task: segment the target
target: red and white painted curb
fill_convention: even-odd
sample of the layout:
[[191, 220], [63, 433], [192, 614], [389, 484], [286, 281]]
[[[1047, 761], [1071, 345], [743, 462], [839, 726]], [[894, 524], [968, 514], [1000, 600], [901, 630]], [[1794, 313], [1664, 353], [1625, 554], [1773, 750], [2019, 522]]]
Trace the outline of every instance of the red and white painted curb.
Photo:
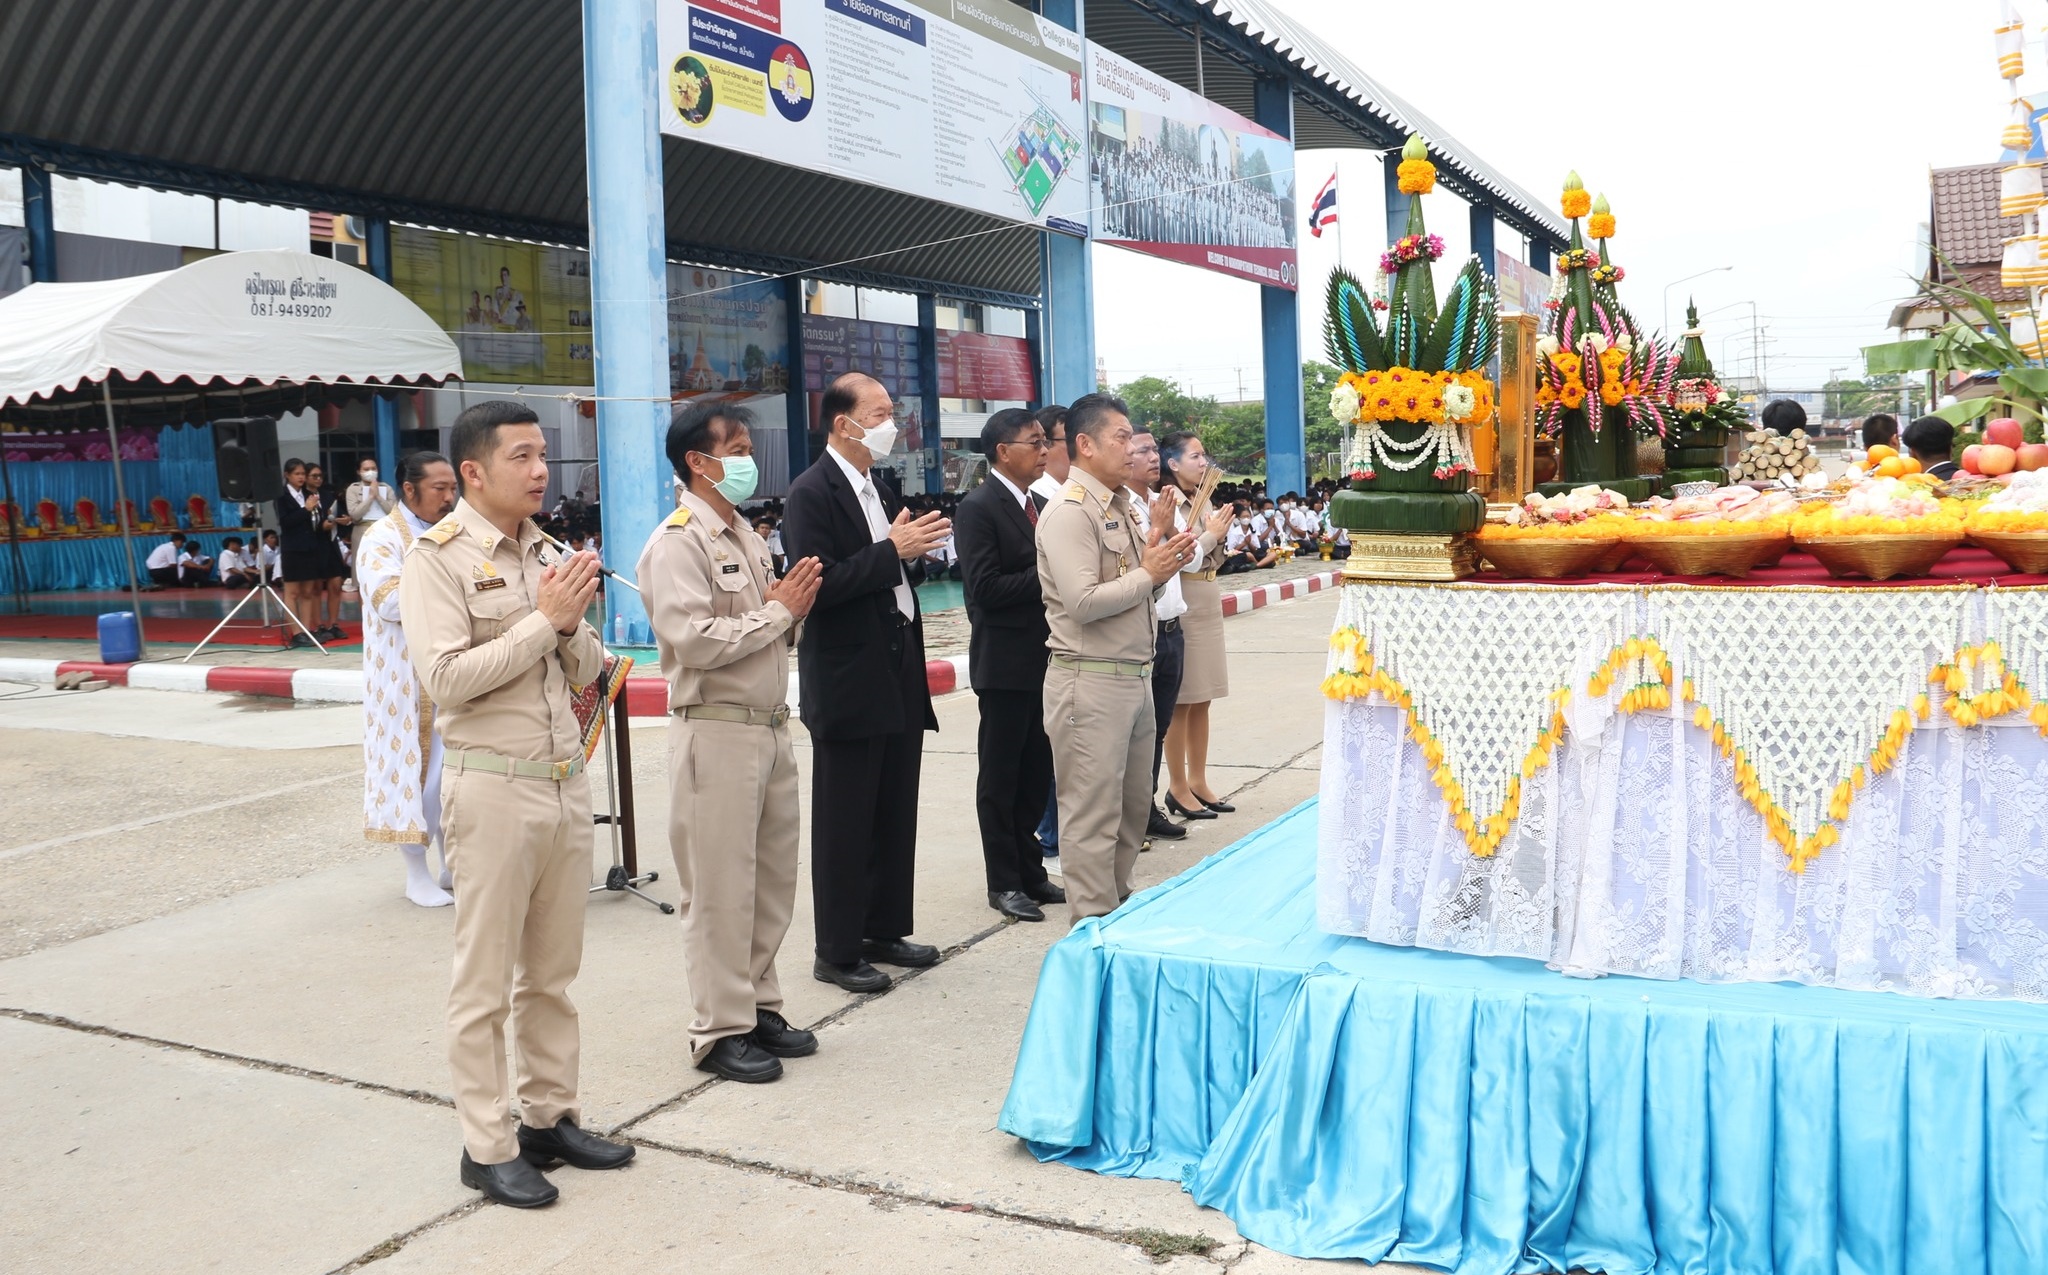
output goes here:
[[[360, 703], [364, 697], [361, 669], [325, 669], [161, 663], [109, 664], [88, 661], [0, 658], [0, 681], [53, 685], [60, 674], [82, 672], [115, 685], [146, 689], [259, 695], [311, 702]], [[1222, 595], [1222, 614], [1228, 618], [1285, 600], [1304, 597], [1336, 585], [1337, 571], [1327, 572]], [[667, 685], [660, 676], [629, 676], [625, 693], [631, 717], [658, 717], [666, 715]], [[927, 684], [934, 697], [967, 689], [969, 682], [967, 655], [927, 660]], [[796, 682], [790, 685], [792, 706], [796, 703]]]

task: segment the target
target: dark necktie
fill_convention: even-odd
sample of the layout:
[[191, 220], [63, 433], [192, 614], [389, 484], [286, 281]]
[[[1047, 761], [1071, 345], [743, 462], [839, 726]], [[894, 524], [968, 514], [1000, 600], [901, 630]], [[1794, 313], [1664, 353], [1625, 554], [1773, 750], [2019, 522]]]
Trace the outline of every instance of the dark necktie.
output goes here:
[[1035, 528], [1038, 524], [1039, 519], [1036, 504], [1027, 496], [1024, 502], [1024, 507], [1029, 524]]

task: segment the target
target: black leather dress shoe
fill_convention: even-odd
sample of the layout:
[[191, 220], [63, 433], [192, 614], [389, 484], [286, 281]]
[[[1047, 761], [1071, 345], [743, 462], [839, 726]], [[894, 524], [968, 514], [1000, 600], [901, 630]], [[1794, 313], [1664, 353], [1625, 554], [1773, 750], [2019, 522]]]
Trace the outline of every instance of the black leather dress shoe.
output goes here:
[[1209, 810], [1198, 798], [1193, 809], [1184, 806], [1169, 792], [1164, 800], [1168, 811], [1185, 819], [1196, 820], [1215, 819], [1218, 813]]
[[1032, 900], [1041, 905], [1063, 903], [1067, 902], [1067, 896], [1062, 886], [1049, 881], [1045, 881], [1025, 886], [1024, 893]]
[[817, 957], [814, 961], [814, 978], [820, 981], [834, 983], [849, 991], [857, 993], [876, 993], [888, 990], [892, 983], [890, 975], [877, 970], [864, 959], [845, 965], [834, 964]]
[[637, 1149], [629, 1144], [609, 1141], [581, 1130], [572, 1119], [564, 1118], [551, 1129], [538, 1129], [521, 1126], [518, 1131], [518, 1139], [522, 1149], [522, 1157], [537, 1168], [544, 1169], [559, 1161], [580, 1169], [603, 1170], [621, 1167], [634, 1158]]
[[933, 946], [911, 942], [906, 939], [899, 938], [891, 940], [864, 939], [862, 945], [862, 954], [865, 959], [910, 968], [922, 968], [936, 965], [940, 958], [939, 949]]
[[1235, 813], [1236, 809], [1234, 805], [1220, 800], [1212, 801], [1197, 798], [1201, 804], [1210, 811], [1218, 813]]
[[475, 1162], [465, 1149], [460, 1162], [460, 1180], [464, 1186], [481, 1191], [492, 1200], [516, 1208], [537, 1208], [553, 1203], [560, 1192], [531, 1164], [521, 1156], [500, 1164], [483, 1165]]
[[991, 892], [987, 896], [990, 906], [1003, 915], [1025, 922], [1041, 922], [1045, 919], [1042, 911], [1029, 895], [1020, 890]]
[[1163, 811], [1154, 805], [1148, 817], [1146, 835], [1151, 838], [1165, 840], [1176, 840], [1185, 838], [1187, 834], [1184, 827], [1171, 821]]
[[721, 1038], [715, 1042], [703, 1060], [696, 1064], [697, 1068], [740, 1083], [767, 1083], [779, 1079], [784, 1071], [778, 1059], [762, 1049], [755, 1041], [751, 1032]]
[[793, 1027], [779, 1012], [757, 1008], [757, 1026], [750, 1036], [757, 1047], [774, 1056], [788, 1058], [808, 1056], [816, 1052], [818, 1044], [816, 1035], [810, 1031]]

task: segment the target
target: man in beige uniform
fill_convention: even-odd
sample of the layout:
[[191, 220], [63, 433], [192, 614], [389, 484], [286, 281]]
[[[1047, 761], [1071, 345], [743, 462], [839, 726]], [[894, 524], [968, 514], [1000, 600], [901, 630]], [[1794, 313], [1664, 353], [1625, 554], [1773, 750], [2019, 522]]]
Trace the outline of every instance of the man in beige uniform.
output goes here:
[[1037, 530], [1038, 569], [1047, 612], [1050, 658], [1044, 689], [1045, 722], [1054, 752], [1062, 859], [1072, 921], [1110, 914], [1127, 895], [1151, 808], [1150, 768], [1155, 736], [1150, 674], [1154, 655], [1154, 597], [1193, 554], [1194, 537], [1186, 532], [1166, 537], [1173, 511], [1164, 500], [1153, 513], [1150, 533], [1140, 537], [1125, 488], [1133, 473], [1132, 431], [1124, 402], [1109, 395], [1091, 393], [1068, 407], [1067, 436], [1073, 467], [1060, 499], [1046, 507]]
[[754, 492], [756, 479], [747, 409], [706, 397], [676, 413], [665, 446], [676, 476], [686, 482], [677, 510], [650, 537], [637, 568], [669, 688], [671, 793], [670, 842], [677, 868], [692, 1010], [688, 1044], [696, 1067], [739, 1082], [764, 1083], [782, 1076], [780, 1058], [806, 1056], [817, 1049], [816, 1036], [785, 1021], [775, 961], [790, 922], [797, 884], [799, 805], [787, 699], [789, 656], [798, 624], [811, 608], [822, 576], [817, 558], [801, 559], [777, 582], [766, 543], [734, 509]]
[[[597, 559], [591, 554], [562, 555], [548, 546], [530, 517], [540, 509], [548, 481], [544, 439], [530, 408], [494, 400], [464, 410], [452, 429], [449, 450], [466, 493], [449, 516], [417, 537], [400, 578], [400, 611], [412, 663], [432, 701], [445, 747], [441, 837], [455, 895], [455, 951], [448, 1013], [455, 1102], [465, 1138], [460, 1180], [500, 1202], [524, 1208], [551, 1203], [558, 1193], [539, 1171], [558, 1160], [586, 1169], [619, 1167], [632, 1158], [634, 1148], [597, 1138], [577, 1128], [579, 1039], [576, 1011], [565, 990], [579, 971], [592, 846], [591, 804], [571, 689], [600, 675], [604, 648], [582, 617], [596, 591]], [[515, 1008], [519, 1117], [516, 1123], [506, 1065], [505, 1021]]]

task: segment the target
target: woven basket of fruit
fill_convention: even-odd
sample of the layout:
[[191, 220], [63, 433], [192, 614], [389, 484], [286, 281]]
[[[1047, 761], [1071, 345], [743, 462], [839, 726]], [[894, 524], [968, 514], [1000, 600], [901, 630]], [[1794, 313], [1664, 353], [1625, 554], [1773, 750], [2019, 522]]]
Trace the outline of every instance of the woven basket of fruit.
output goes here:
[[1952, 549], [1962, 543], [1962, 535], [1817, 535], [1801, 534], [1795, 537], [1798, 547], [1814, 556], [1833, 577], [1862, 576], [1876, 581], [1924, 576]]
[[1481, 534], [1476, 545], [1479, 554], [1501, 574], [1514, 578], [1551, 579], [1584, 574], [1605, 553], [1621, 542], [1615, 537], [1576, 537], [1556, 536], [1501, 538]]
[[1659, 535], [1630, 539], [1632, 550], [1668, 574], [1691, 576], [1726, 576], [1743, 577], [1762, 563], [1782, 557], [1791, 544], [1791, 537], [1784, 529], [1760, 530], [1749, 534]]

